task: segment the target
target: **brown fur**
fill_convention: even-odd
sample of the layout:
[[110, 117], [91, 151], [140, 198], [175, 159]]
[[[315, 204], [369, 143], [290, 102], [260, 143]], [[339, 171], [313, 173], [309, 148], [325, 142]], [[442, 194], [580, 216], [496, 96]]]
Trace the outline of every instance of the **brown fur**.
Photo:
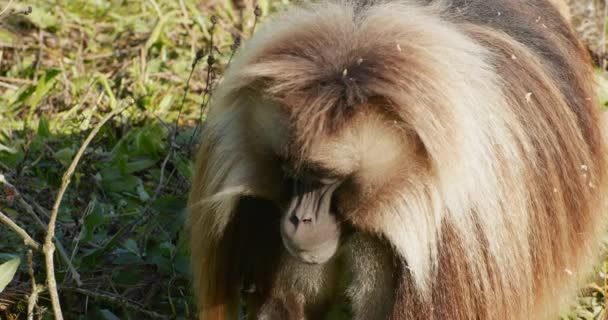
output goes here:
[[[193, 270], [201, 320], [234, 319], [241, 296], [246, 296], [251, 315], [272, 319], [319, 319], [341, 294], [348, 296], [356, 319], [551, 319], [572, 294], [594, 262], [604, 225], [608, 187], [606, 149], [593, 87], [589, 56], [550, 1], [483, 0], [335, 1], [292, 8], [255, 35], [237, 56], [216, 94], [195, 166], [196, 172], [189, 203]], [[336, 194], [335, 204], [344, 225], [356, 231], [344, 241], [336, 257], [324, 265], [306, 265], [290, 257], [282, 247], [277, 221], [286, 199], [282, 165], [293, 171], [321, 169], [349, 177]], [[352, 275], [343, 289], [341, 273], [346, 270]], [[240, 295], [241, 288], [254, 288], [248, 295]]]

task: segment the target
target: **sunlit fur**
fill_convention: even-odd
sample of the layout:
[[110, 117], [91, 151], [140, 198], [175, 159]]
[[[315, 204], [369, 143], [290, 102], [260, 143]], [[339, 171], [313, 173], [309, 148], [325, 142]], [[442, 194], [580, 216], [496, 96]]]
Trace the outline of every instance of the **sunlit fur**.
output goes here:
[[[287, 289], [280, 283], [293, 280], [296, 295], [332, 289], [306, 289], [307, 282], [334, 287], [333, 264], [294, 267], [291, 278], [283, 280], [288, 259], [277, 234], [277, 214], [285, 195], [280, 159], [289, 158], [296, 164], [314, 162], [350, 177], [335, 199], [343, 223], [376, 240], [346, 242], [345, 249], [362, 263], [346, 263], [354, 275], [349, 293], [356, 318], [365, 319], [366, 302], [351, 288], [369, 289], [379, 283], [365, 280], [395, 272], [387, 319], [551, 319], [574, 293], [597, 257], [606, 211], [606, 152], [601, 132], [589, 58], [561, 15], [548, 1], [461, 0], [335, 1], [294, 7], [269, 21], [238, 53], [214, 96], [195, 166], [196, 171], [189, 203], [193, 272], [201, 319], [234, 319], [243, 283], [255, 285], [254, 305], [263, 309], [270, 297]], [[388, 271], [365, 261], [366, 244], [384, 246], [397, 262]]]

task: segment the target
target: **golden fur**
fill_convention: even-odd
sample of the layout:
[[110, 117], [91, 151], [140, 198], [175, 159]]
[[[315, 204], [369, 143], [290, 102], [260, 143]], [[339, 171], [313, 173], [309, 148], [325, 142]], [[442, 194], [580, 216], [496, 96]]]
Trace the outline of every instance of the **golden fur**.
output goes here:
[[[380, 283], [389, 283], [390, 305], [386, 317], [392, 319], [552, 319], [594, 262], [605, 220], [607, 186], [605, 144], [601, 135], [599, 111], [594, 94], [589, 57], [566, 23], [548, 1], [465, 0], [335, 1], [294, 7], [265, 26], [238, 53], [216, 94], [195, 165], [196, 172], [189, 201], [193, 272], [201, 319], [235, 319], [243, 285], [254, 285], [256, 293], [249, 298], [255, 309], [263, 310], [269, 299], [295, 292], [294, 307], [302, 303], [318, 306], [332, 303], [337, 280], [335, 268], [346, 265], [353, 274], [349, 295], [356, 318], [365, 319], [366, 302], [353, 288], [378, 296], [373, 279], [395, 274]], [[344, 223], [373, 240], [347, 240], [343, 259], [361, 258], [361, 263], [334, 262], [316, 267], [296, 263], [292, 268], [277, 234], [276, 219], [284, 193], [281, 165], [284, 158], [293, 159], [295, 172], [315, 163], [352, 176], [335, 198]], [[369, 257], [386, 249], [396, 263], [374, 265]], [[297, 317], [305, 318], [324, 308], [318, 307], [315, 312], [303, 310]], [[307, 269], [285, 276], [288, 269]]]

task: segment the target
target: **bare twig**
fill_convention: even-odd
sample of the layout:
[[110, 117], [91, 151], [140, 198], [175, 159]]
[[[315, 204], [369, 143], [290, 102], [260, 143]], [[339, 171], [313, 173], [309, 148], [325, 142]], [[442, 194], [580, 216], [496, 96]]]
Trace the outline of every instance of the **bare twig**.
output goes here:
[[28, 79], [16, 78], [0, 76], [0, 81], [2, 81], [8, 83], [12, 83], [24, 85], [31, 85], [35, 83], [34, 81]]
[[6, 225], [14, 231], [18, 235], [23, 239], [25, 245], [35, 250], [40, 250], [40, 244], [33, 239], [26, 231], [14, 222], [6, 215], [0, 211], [0, 222]]
[[181, 9], [185, 21], [190, 21], [190, 17], [187, 10], [186, 6], [184, 2], [184, 0], [179, 0], [180, 9]]
[[54, 261], [53, 261], [55, 246], [53, 241], [55, 236], [55, 227], [61, 202], [77, 166], [85, 150], [104, 124], [112, 118], [126, 109], [131, 104], [115, 109], [103, 118], [94, 128], [89, 134], [74, 157], [70, 165], [64, 174], [62, 179], [62, 183], [55, 200], [51, 213], [44, 245], [43, 246], [43, 252], [45, 256], [45, 260], [47, 273], [47, 285], [52, 304], [54, 315], [56, 320], [62, 320], [63, 318], [59, 299], [54, 271]]
[[235, 35], [233, 43], [231, 46], [231, 54], [228, 61], [226, 65], [226, 69], [229, 66], [236, 52], [240, 46], [241, 44], [241, 38], [239, 35]]
[[191, 137], [189, 142], [189, 146], [192, 146], [194, 139], [197, 135], [199, 130], [202, 123], [204, 113], [206, 109], [208, 103], [211, 98], [212, 91], [211, 88], [211, 77], [213, 69], [215, 62], [215, 57], [213, 52], [214, 44], [214, 37], [216, 26], [218, 21], [217, 17], [213, 15], [210, 19], [212, 24], [210, 32], [210, 37], [208, 49], [207, 63], [208, 67], [207, 70], [207, 74], [205, 86], [204, 96], [206, 95], [207, 99], [203, 99], [200, 106], [200, 111], [199, 120]]
[[261, 8], [257, 5], [256, 5], [254, 9], [254, 14], [255, 18], [254, 20], [254, 24], [252, 28], [252, 34], [254, 33], [259, 20], [263, 13]]
[[18, 193], [21, 197], [23, 201], [27, 204], [31, 203], [31, 204], [35, 210], [36, 211], [47, 219], [50, 217], [50, 214], [46, 208], [44, 208], [33, 199], [32, 197], [25, 194], [20, 193], [20, 191], [17, 191]]
[[0, 11], [0, 16], [1, 16], [6, 13], [9, 8], [11, 7], [13, 0], [10, 0], [8, 4], [1, 10], [3, 11]]
[[162, 11], [161, 11], [159, 6], [156, 2], [155, 0], [149, 0], [149, 1], [153, 7], [157, 14], [160, 20], [163, 16]]
[[0, 42], [0, 48], [6, 48], [22, 50], [33, 49], [37, 47], [37, 45], [33, 44], [20, 44], [14, 43]]
[[17, 202], [35, 221], [42, 228], [46, 229], [46, 224], [38, 216], [35, 212], [31, 205], [23, 199], [23, 196], [15, 186], [8, 181], [6, 179], [4, 175], [0, 172], [0, 183], [10, 190], [10, 191], [14, 196]]
[[38, 294], [44, 290], [44, 286], [36, 284], [33, 267], [33, 254], [31, 250], [28, 250], [27, 256], [28, 268], [28, 273], [30, 277], [32, 289], [31, 293], [28, 298], [28, 302], [27, 317], [28, 320], [34, 320], [34, 309], [36, 306], [38, 299]]
[[117, 304], [140, 313], [149, 317], [159, 319], [169, 319], [169, 316], [163, 315], [146, 309], [139, 304], [133, 301], [128, 300], [121, 296], [106, 292], [101, 292], [93, 291], [81, 288], [67, 287], [63, 287], [63, 289], [85, 295], [89, 297], [95, 298]]
[[[192, 76], [197, 65], [202, 58], [203, 56], [203, 51], [201, 48], [196, 54], [191, 66], [190, 72], [186, 82], [181, 102], [179, 108], [178, 115], [175, 121], [175, 131], [172, 137], [172, 141], [174, 139], [177, 134], [179, 127], [179, 121], [181, 117], [186, 98], [189, 91], [189, 87], [191, 80]], [[170, 147], [172, 147], [171, 144]]]
[[[41, 220], [32, 207], [35, 207], [38, 212], [49, 218], [50, 214], [49, 212], [32, 199], [26, 199], [25, 195], [24, 195], [9, 182], [5, 179], [4, 175], [0, 174], [0, 183], [11, 189], [17, 202], [33, 219], [40, 230], [46, 230], [47, 224]], [[77, 286], [82, 286], [81, 276], [74, 266], [71, 261], [64, 246], [56, 238], [54, 239], [58, 251], [62, 260], [67, 266], [70, 272], [72, 279], [76, 282]], [[32, 205], [29, 205], [31, 201]]]
[[0, 87], [1, 87], [12, 90], [17, 90], [18, 88], [18, 87], [4, 82], [0, 81]]

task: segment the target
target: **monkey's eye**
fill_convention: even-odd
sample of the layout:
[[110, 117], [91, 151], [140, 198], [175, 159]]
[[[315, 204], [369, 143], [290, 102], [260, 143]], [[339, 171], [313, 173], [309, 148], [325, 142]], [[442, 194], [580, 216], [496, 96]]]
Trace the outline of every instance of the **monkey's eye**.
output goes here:
[[285, 179], [290, 180], [297, 180], [312, 185], [328, 185], [336, 183], [344, 179], [333, 170], [326, 168], [322, 165], [315, 162], [309, 162], [299, 165], [296, 169], [289, 161], [284, 158], [279, 157], [279, 161], [282, 173]]
[[300, 180], [309, 184], [310, 185], [331, 185], [339, 182], [343, 179], [335, 173], [329, 170], [321, 169], [317, 168], [311, 169], [309, 168], [298, 173], [296, 179]]
[[329, 185], [337, 183], [342, 179], [336, 176], [325, 176], [327, 177], [317, 178], [317, 180], [318, 182], [325, 185]]

